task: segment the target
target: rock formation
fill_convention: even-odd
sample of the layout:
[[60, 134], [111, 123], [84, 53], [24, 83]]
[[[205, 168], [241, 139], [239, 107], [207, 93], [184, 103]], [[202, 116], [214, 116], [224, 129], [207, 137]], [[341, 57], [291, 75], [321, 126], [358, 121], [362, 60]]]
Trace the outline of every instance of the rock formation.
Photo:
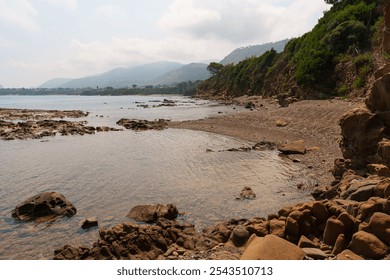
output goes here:
[[17, 205], [12, 212], [13, 218], [24, 221], [28, 221], [41, 219], [45, 220], [59, 216], [71, 216], [75, 215], [77, 211], [73, 204], [68, 201], [63, 195], [56, 192], [46, 192], [41, 194], [34, 196]]
[[[368, 92], [365, 104], [367, 108], [358, 108], [346, 113], [340, 121], [342, 136], [343, 137], [340, 144], [347, 165], [347, 169], [365, 169], [368, 163], [383, 164], [390, 167], [390, 72], [390, 64], [387, 64], [378, 70], [375, 75], [376, 79]], [[383, 45], [383, 50], [390, 54], [390, 5], [387, 4], [385, 10], [385, 25]]]
[[168, 121], [164, 119], [160, 119], [156, 121], [138, 120], [131, 119], [126, 119], [122, 118], [116, 123], [119, 125], [123, 126], [127, 129], [138, 131], [155, 129], [153, 130], [162, 130], [168, 128]]

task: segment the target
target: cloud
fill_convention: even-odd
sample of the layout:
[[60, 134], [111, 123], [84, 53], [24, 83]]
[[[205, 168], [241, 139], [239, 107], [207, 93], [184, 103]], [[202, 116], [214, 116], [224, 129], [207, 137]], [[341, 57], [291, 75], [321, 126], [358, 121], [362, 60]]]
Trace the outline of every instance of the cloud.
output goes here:
[[99, 6], [95, 9], [95, 13], [99, 16], [102, 16], [109, 19], [116, 19], [121, 18], [124, 16], [125, 16], [124, 10], [119, 6], [118, 6], [111, 4], [105, 4], [100, 6]]
[[0, 0], [0, 21], [4, 23], [8, 26], [21, 28], [25, 30], [34, 32], [39, 30], [40, 28], [36, 18], [38, 14], [37, 10], [32, 6], [28, 0]]
[[308, 31], [312, 26], [312, 22], [311, 18], [317, 18], [318, 14], [327, 8], [326, 4], [322, 1], [292, 0], [259, 1], [253, 0], [216, 0], [212, 1], [206, 0], [174, 0], [167, 13], [163, 16], [159, 22], [159, 26], [168, 33], [179, 33], [183, 36], [195, 38], [215, 38], [227, 40], [234, 43], [259, 42], [265, 42], [298, 36]]
[[78, 0], [43, 0], [46, 2], [54, 6], [58, 6], [63, 7], [69, 10], [76, 10], [78, 7]]

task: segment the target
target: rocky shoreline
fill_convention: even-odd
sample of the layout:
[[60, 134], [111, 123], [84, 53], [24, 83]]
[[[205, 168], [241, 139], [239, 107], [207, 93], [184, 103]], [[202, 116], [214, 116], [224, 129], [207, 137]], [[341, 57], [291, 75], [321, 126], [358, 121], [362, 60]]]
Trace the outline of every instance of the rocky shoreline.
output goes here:
[[0, 139], [9, 141], [19, 139], [19, 140], [28, 139], [39, 139], [45, 137], [54, 136], [57, 134], [64, 135], [75, 135], [94, 134], [95, 132], [116, 131], [122, 130], [104, 126], [99, 127], [87, 126], [87, 122], [83, 121], [75, 121], [63, 120], [63, 118], [77, 118], [86, 117], [88, 113], [77, 110], [68, 111], [50, 110], [13, 109], [4, 109], [0, 108]]

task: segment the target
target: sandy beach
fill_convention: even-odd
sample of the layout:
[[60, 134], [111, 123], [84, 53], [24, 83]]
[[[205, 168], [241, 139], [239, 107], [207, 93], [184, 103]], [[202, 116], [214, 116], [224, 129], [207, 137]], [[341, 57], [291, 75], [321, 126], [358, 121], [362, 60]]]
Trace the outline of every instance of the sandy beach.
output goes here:
[[170, 123], [170, 128], [178, 128], [205, 131], [229, 136], [244, 140], [256, 142], [265, 141], [273, 142], [277, 144], [282, 144], [302, 139], [306, 142], [306, 147], [308, 152], [304, 155], [293, 155], [289, 156], [291, 159], [298, 160], [313, 170], [320, 185], [327, 185], [334, 179], [330, 171], [333, 167], [334, 159], [342, 157], [339, 146], [340, 134], [339, 120], [343, 114], [353, 108], [363, 106], [363, 100], [342, 100], [338, 99], [330, 100], [306, 100], [293, 103], [286, 107], [280, 107], [276, 99], [263, 99], [260, 97], [240, 97], [233, 101], [235, 104], [244, 106], [250, 101], [255, 105], [254, 109], [234, 114], [227, 114], [216, 117], [193, 121], [175, 122]]

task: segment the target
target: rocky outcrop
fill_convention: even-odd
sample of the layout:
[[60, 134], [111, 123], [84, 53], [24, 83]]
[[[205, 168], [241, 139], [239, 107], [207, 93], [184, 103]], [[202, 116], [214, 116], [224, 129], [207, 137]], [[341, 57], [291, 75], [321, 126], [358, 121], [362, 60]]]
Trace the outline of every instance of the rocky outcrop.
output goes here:
[[68, 201], [63, 195], [56, 192], [46, 192], [41, 194], [34, 196], [17, 205], [12, 212], [13, 218], [24, 221], [39, 220], [45, 220], [53, 218], [59, 216], [71, 216], [75, 215], [77, 211], [73, 204]]
[[173, 220], [177, 218], [178, 214], [178, 210], [175, 205], [170, 204], [164, 205], [159, 204], [155, 205], [140, 205], [133, 207], [126, 217], [128, 217], [140, 222], [152, 223], [156, 222], [160, 218], [164, 218], [169, 220]]
[[132, 119], [126, 119], [122, 118], [116, 123], [119, 125], [123, 126], [127, 129], [136, 130], [134, 131], [153, 130], [162, 130], [168, 128], [168, 120], [162, 119], [160, 119], [156, 121], [138, 120]]
[[[374, 74], [376, 79], [370, 88], [365, 103], [367, 108], [358, 108], [346, 113], [340, 121], [342, 135], [342, 139], [340, 143], [344, 158], [350, 160], [351, 169], [365, 169], [367, 164], [384, 164], [390, 166], [390, 99], [390, 65], [385, 65]], [[390, 53], [390, 5], [386, 3], [385, 12], [385, 25], [383, 47], [385, 52]]]
[[77, 135], [94, 134], [95, 132], [108, 131], [119, 131], [120, 129], [111, 128], [107, 127], [98, 127], [86, 126], [86, 123], [82, 121], [81, 122], [61, 120], [40, 120], [38, 121], [32, 120], [24, 122], [19, 122], [15, 123], [10, 121], [4, 121], [0, 120], [0, 139], [6, 140], [25, 139], [39, 139], [44, 137], [53, 136], [59, 134], [63, 136], [70, 135]]

